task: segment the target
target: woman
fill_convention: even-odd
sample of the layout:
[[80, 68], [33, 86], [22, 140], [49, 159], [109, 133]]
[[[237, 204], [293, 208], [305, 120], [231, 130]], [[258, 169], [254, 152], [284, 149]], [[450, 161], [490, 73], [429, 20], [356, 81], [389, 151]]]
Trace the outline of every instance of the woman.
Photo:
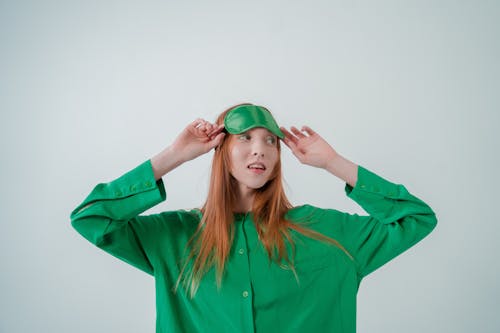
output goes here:
[[[392, 183], [342, 157], [320, 136], [308, 127], [286, 129], [280, 128], [266, 108], [250, 104], [241, 104], [224, 111], [213, 124], [199, 118], [186, 127], [170, 146], [149, 160], [112, 182], [97, 185], [84, 202], [71, 213], [72, 224], [86, 239], [113, 255], [154, 276], [156, 284], [157, 310], [157, 332], [355, 332], [356, 318], [356, 294], [362, 278], [424, 238], [436, 225], [436, 217], [430, 207], [407, 191], [404, 186]], [[283, 192], [280, 155], [280, 138], [301, 163], [324, 169], [344, 180], [346, 195], [362, 206], [369, 216], [352, 215], [332, 209], [322, 209], [308, 205], [292, 207]], [[173, 211], [146, 216], [138, 215], [166, 198], [162, 177], [185, 162], [208, 152], [215, 149], [207, 201], [201, 209]]]

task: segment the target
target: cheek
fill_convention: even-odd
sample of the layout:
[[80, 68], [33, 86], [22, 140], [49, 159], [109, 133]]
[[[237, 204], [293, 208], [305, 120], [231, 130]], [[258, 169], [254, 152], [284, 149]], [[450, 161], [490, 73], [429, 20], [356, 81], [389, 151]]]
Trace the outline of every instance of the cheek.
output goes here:
[[237, 146], [233, 146], [230, 152], [230, 160], [231, 172], [237, 171], [242, 168], [242, 166], [246, 160], [246, 150], [241, 147]]
[[269, 154], [268, 163], [270, 175], [274, 177], [276, 175], [276, 171], [278, 170], [275, 170], [278, 163], [278, 155], [276, 154], [272, 156], [270, 155]]
[[244, 155], [243, 151], [238, 146], [234, 146], [231, 150], [231, 154], [230, 154], [232, 162], [233, 163], [238, 163], [238, 159], [239, 161]]
[[269, 151], [268, 155], [270, 159], [274, 166], [278, 161], [279, 157], [279, 153], [277, 149], [273, 149]]

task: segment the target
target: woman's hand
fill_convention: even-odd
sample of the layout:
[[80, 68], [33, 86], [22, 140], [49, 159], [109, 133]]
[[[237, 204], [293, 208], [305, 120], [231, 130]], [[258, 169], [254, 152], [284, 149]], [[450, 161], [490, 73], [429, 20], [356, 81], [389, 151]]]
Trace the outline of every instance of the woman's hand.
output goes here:
[[292, 152], [302, 163], [324, 169], [343, 180], [350, 185], [354, 187], [357, 182], [358, 165], [340, 155], [319, 135], [310, 128], [306, 126], [302, 127], [301, 131], [292, 126], [291, 129], [292, 133], [281, 127], [282, 132], [285, 134], [284, 143], [290, 148]]
[[320, 168], [326, 169], [331, 161], [332, 161], [339, 155], [322, 137], [307, 126], [302, 127], [300, 132], [296, 127], [292, 126], [290, 132], [283, 127], [280, 128], [285, 135], [283, 140], [286, 146], [288, 146], [301, 163]]
[[203, 119], [196, 119], [183, 130], [173, 142], [170, 148], [177, 153], [183, 162], [191, 160], [210, 151], [212, 149], [218, 146], [226, 134], [222, 132], [225, 126], [213, 124]]
[[151, 162], [155, 177], [157, 180], [167, 173], [181, 164], [185, 162], [193, 159], [208, 152], [219, 145], [222, 141], [225, 135], [222, 131], [224, 126], [210, 123], [202, 119], [197, 119], [187, 126], [177, 137], [172, 144], [151, 159]]

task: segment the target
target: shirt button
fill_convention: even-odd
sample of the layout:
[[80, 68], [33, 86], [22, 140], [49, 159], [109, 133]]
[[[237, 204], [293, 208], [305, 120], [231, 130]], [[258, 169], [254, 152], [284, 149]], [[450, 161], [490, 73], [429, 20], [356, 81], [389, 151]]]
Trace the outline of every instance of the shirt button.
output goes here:
[[241, 247], [238, 251], [238, 252], [240, 255], [244, 254], [244, 249], [242, 248]]
[[121, 196], [122, 194], [122, 192], [118, 190], [119, 191], [115, 191], [115, 195], [117, 196]]
[[242, 296], [245, 298], [247, 298], [249, 294], [248, 291], [243, 291]]
[[152, 183], [150, 181], [146, 181], [145, 184], [146, 187], [151, 187]]
[[363, 189], [367, 187], [363, 184], [362, 184], [359, 186]]

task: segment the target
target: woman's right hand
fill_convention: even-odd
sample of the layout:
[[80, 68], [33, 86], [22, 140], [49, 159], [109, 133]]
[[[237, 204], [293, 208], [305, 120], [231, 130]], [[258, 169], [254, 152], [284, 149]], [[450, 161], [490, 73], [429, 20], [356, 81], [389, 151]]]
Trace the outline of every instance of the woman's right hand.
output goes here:
[[151, 159], [153, 170], [157, 180], [165, 174], [181, 164], [185, 162], [193, 159], [208, 152], [219, 145], [222, 141], [225, 135], [223, 131], [224, 126], [211, 123], [203, 119], [196, 119], [183, 130], [177, 137], [172, 144], [157, 155]]
[[198, 118], [185, 128], [178, 136], [171, 145], [171, 149], [177, 152], [181, 158], [183, 162], [191, 160], [208, 152], [219, 145], [226, 134], [223, 133], [224, 125], [213, 124], [203, 119]]

